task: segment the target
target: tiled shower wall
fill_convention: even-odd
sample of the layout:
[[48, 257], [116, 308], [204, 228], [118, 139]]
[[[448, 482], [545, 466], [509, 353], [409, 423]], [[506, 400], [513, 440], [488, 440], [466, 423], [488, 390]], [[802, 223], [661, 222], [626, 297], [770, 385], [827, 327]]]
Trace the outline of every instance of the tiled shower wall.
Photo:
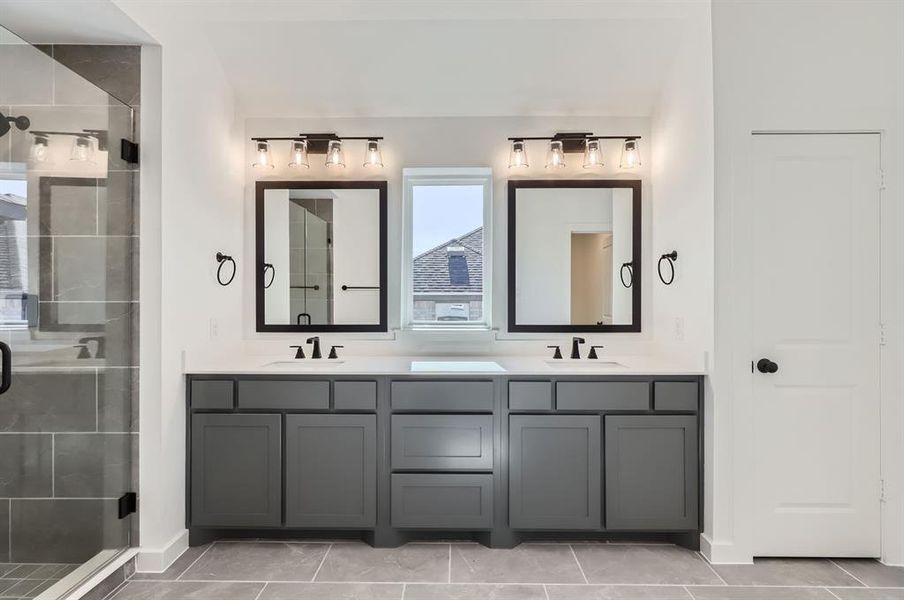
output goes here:
[[[0, 112], [30, 117], [32, 130], [78, 131], [93, 128], [108, 131], [109, 155], [92, 168], [62, 163], [46, 166], [28, 162], [33, 136], [15, 129], [0, 139], [0, 169], [9, 173], [27, 171], [27, 233], [28, 291], [33, 297], [28, 328], [0, 331], [14, 351], [13, 387], [0, 398], [0, 562], [82, 563], [102, 549], [137, 544], [137, 518], [118, 519], [117, 499], [124, 491], [137, 490], [138, 442], [137, 388], [138, 384], [138, 167], [119, 159], [120, 138], [137, 141], [140, 48], [132, 46], [42, 46], [39, 50], [23, 44], [0, 45]], [[92, 82], [128, 105], [121, 104], [94, 86]]]

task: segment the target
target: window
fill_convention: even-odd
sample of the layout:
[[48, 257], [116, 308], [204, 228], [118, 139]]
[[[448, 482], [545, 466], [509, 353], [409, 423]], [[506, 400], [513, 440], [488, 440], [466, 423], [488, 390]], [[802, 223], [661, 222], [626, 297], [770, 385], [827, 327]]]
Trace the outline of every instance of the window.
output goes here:
[[403, 173], [405, 228], [403, 270], [405, 290], [403, 323], [412, 328], [451, 327], [489, 328], [491, 312], [489, 287], [490, 277], [490, 239], [492, 172], [489, 168], [471, 169], [405, 169]]

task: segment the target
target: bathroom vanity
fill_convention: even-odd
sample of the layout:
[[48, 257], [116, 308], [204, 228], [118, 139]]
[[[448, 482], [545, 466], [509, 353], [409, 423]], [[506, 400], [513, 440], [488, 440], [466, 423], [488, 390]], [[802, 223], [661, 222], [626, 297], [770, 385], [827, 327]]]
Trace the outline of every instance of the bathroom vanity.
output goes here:
[[[441, 372], [412, 372], [412, 362], [401, 358], [331, 364], [326, 358], [322, 363], [278, 361], [267, 366], [197, 369], [187, 374], [187, 524], [193, 545], [224, 537], [356, 537], [383, 548], [418, 539], [469, 537], [492, 547], [510, 547], [529, 539], [597, 539], [625, 537], [667, 539], [696, 549], [702, 520], [702, 374], [665, 365], [580, 361], [502, 360], [467, 363], [460, 372], [445, 366]], [[492, 361], [501, 371], [479, 367]]]

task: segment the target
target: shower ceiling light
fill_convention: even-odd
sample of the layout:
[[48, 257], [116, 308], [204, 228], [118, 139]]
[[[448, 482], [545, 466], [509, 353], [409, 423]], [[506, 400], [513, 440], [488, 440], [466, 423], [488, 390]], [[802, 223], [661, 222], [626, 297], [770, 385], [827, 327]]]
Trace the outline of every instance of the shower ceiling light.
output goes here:
[[636, 138], [630, 138], [625, 140], [622, 151], [620, 163], [620, 168], [625, 169], [631, 169], [641, 166], [641, 160], [637, 140]]
[[526, 149], [526, 145], [524, 140], [516, 139], [512, 141], [509, 162], [509, 168], [527, 168], [529, 165]]
[[382, 158], [379, 141], [375, 139], [371, 139], [366, 141], [365, 161], [363, 166], [369, 168], [382, 168], [383, 166]]
[[309, 168], [308, 153], [307, 149], [308, 145], [306, 140], [293, 140], [290, 142], [291, 156], [291, 160], [287, 166], [291, 168], [299, 168], [297, 167]]
[[257, 140], [256, 145], [257, 159], [252, 165], [253, 167], [263, 169], [267, 168], [271, 169], [275, 167], [270, 147], [269, 141], [265, 140]]

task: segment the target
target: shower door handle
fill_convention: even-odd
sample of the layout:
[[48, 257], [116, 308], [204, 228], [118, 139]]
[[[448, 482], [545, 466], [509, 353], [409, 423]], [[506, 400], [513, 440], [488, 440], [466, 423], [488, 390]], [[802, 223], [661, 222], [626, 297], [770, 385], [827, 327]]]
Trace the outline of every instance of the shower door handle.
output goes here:
[[0, 356], [2, 356], [2, 376], [0, 376], [0, 394], [6, 393], [11, 385], [11, 364], [12, 352], [10, 346], [4, 342], [0, 342]]

